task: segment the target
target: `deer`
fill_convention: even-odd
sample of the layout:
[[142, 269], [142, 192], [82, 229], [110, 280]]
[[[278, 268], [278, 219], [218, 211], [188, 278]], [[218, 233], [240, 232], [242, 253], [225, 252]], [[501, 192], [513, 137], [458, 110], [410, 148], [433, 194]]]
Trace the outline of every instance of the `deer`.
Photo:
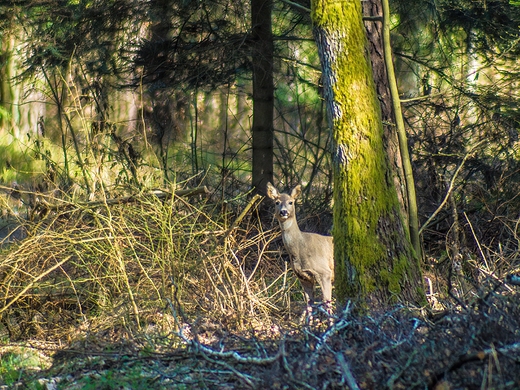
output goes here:
[[290, 193], [280, 193], [271, 183], [267, 183], [267, 196], [275, 202], [274, 216], [278, 221], [281, 229], [284, 246], [289, 255], [292, 268], [302, 285], [307, 303], [308, 311], [315, 300], [314, 288], [316, 281], [321, 286], [324, 303], [329, 307], [332, 296], [332, 285], [334, 277], [333, 237], [309, 232], [302, 232], [298, 225], [295, 209], [295, 202], [301, 193], [301, 184], [294, 187]]

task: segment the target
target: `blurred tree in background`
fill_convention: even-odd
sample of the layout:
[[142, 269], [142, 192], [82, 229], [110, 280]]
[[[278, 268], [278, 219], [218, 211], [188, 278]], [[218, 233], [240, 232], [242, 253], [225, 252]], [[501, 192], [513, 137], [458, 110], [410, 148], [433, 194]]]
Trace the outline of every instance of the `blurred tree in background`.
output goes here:
[[[318, 72], [317, 57], [310, 35], [309, 17], [278, 3], [272, 10], [275, 23], [268, 33], [273, 34], [272, 43], [276, 56], [262, 64], [256, 48], [257, 39], [250, 19], [245, 17], [253, 12], [249, 3], [220, 4], [216, 2], [186, 3], [173, 1], [151, 2], [19, 2], [3, 3], [2, 10], [15, 23], [3, 25], [4, 37], [11, 37], [13, 49], [3, 46], [7, 55], [14, 55], [9, 67], [2, 70], [10, 72], [9, 85], [20, 87], [16, 102], [2, 97], [2, 107], [8, 110], [14, 107], [26, 107], [30, 113], [29, 122], [3, 127], [2, 131], [23, 144], [32, 143], [40, 128], [53, 145], [43, 143], [46, 150], [37, 150], [41, 157], [59, 171], [52, 175], [59, 187], [68, 188], [72, 178], [80, 177], [85, 191], [92, 195], [102, 186], [125, 182], [143, 185], [143, 170], [148, 181], [166, 182], [189, 177], [202, 178], [209, 171], [218, 173], [224, 187], [234, 183], [240, 188], [252, 181], [255, 139], [266, 142], [265, 136], [255, 137], [255, 119], [270, 122], [277, 133], [269, 142], [272, 156], [265, 159], [277, 162], [280, 181], [298, 181], [306, 176], [310, 182], [317, 175], [328, 177], [326, 162], [327, 137], [321, 122], [321, 103], [317, 92]], [[270, 63], [278, 88], [271, 99], [274, 121], [268, 119], [262, 111], [252, 117], [253, 74], [263, 70]], [[256, 164], [260, 170], [272, 171], [261, 158]], [[261, 7], [257, 13], [263, 18], [269, 10]], [[17, 34], [14, 25], [19, 26], [23, 34]], [[41, 102], [41, 106], [31, 105], [35, 100]], [[264, 81], [266, 77], [260, 73], [259, 80]], [[6, 173], [3, 180], [10, 181]]]

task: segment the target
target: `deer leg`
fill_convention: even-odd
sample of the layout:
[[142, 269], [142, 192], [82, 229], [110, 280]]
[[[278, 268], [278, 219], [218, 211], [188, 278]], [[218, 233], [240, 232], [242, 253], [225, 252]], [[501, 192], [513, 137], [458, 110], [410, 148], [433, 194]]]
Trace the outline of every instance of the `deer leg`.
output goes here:
[[309, 306], [313, 304], [314, 302], [314, 284], [313, 282], [306, 279], [300, 279], [300, 282], [303, 288], [306, 301], [307, 305]]
[[332, 297], [332, 282], [331, 278], [332, 272], [328, 271], [329, 272], [322, 273], [318, 279], [318, 281], [322, 290], [323, 297], [323, 301], [325, 309], [329, 315], [329, 322], [333, 319], [330, 316], [332, 313], [331, 301]]
[[322, 273], [318, 279], [320, 286], [322, 290], [323, 298], [324, 303], [330, 303], [330, 302], [332, 298], [332, 288], [331, 273], [330, 271], [328, 272]]
[[315, 276], [311, 271], [307, 270], [303, 270], [299, 267], [293, 265], [293, 269], [303, 288], [306, 301], [307, 305], [309, 306], [314, 303], [314, 299], [315, 297], [314, 292]]
[[302, 318], [308, 325], [312, 321], [313, 317], [312, 308], [313, 303], [314, 305], [314, 284], [311, 280], [299, 278], [300, 282], [303, 288], [306, 302], [306, 308], [302, 314]]

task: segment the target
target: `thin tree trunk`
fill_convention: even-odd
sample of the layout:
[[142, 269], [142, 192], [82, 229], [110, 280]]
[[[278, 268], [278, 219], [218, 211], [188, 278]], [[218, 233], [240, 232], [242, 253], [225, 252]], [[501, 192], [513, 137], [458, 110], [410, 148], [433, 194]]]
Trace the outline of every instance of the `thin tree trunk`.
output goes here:
[[253, 109], [252, 132], [252, 185], [261, 193], [266, 193], [266, 183], [273, 180], [273, 116], [274, 94], [273, 69], [273, 46], [271, 17], [272, 9], [272, 0], [252, 0], [251, 5], [252, 34], [253, 44], [252, 53], [253, 75]]
[[[12, 54], [14, 50], [14, 38], [10, 35], [10, 31], [5, 31], [1, 39], [1, 47], [2, 52], [0, 56], [0, 129], [6, 134], [10, 131], [16, 132], [16, 127], [14, 121], [15, 116], [13, 111], [14, 107], [13, 101], [15, 93], [13, 89], [14, 82], [12, 81], [14, 61], [12, 57]], [[19, 136], [21, 134], [15, 134], [15, 136]]]
[[419, 227], [418, 214], [415, 185], [410, 155], [408, 149], [408, 144], [406, 131], [401, 107], [400, 100], [394, 68], [390, 37], [390, 13], [389, 0], [382, 0], [383, 10], [383, 31], [384, 53], [386, 67], [391, 95], [392, 104], [395, 117], [396, 131], [399, 142], [399, 148], [402, 161], [402, 166], [404, 174], [407, 204], [408, 208], [408, 223], [411, 242], [418, 257], [421, 258], [421, 246], [419, 232]]
[[338, 306], [343, 307], [348, 299], [356, 299], [363, 309], [385, 306], [398, 301], [418, 303], [424, 303], [424, 296], [419, 263], [408, 238], [402, 216], [383, 139], [383, 130], [380, 108], [369, 60], [366, 55], [367, 41], [362, 20], [361, 3], [356, 1], [313, 0], [312, 5], [312, 16], [318, 50], [322, 66], [325, 99], [333, 133], [334, 147], [333, 163], [334, 171], [334, 204], [335, 284]]

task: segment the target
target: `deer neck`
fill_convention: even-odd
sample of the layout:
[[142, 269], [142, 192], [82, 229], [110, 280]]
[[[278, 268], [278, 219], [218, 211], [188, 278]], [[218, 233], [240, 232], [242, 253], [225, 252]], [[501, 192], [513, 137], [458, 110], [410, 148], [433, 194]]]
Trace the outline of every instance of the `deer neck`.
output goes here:
[[302, 236], [301, 232], [297, 223], [296, 218], [292, 217], [284, 221], [279, 220], [279, 224], [282, 232], [282, 236], [285, 243], [290, 245], [290, 243], [300, 240]]

